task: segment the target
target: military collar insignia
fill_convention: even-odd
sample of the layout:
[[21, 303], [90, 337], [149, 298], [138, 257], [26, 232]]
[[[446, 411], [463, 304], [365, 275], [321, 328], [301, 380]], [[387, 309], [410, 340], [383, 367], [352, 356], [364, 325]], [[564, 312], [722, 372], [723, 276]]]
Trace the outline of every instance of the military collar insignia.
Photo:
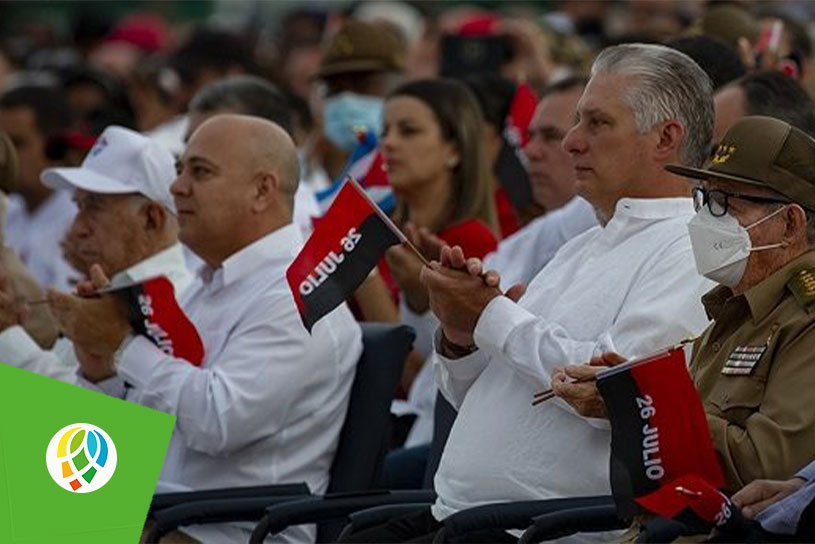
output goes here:
[[736, 145], [720, 144], [717, 149], [711, 161], [714, 164], [722, 164], [728, 161], [732, 155], [737, 149]]

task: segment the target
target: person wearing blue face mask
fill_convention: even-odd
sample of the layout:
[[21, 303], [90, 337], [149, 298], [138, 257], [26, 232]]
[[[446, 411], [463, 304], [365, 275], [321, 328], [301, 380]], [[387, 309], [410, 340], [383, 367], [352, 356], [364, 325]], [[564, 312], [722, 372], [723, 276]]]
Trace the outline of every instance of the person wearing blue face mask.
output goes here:
[[400, 82], [405, 60], [405, 46], [395, 31], [387, 26], [351, 20], [332, 39], [323, 56], [318, 74], [321, 84], [323, 106], [322, 110], [323, 134], [334, 149], [327, 153], [324, 166], [332, 178], [338, 173], [348, 155], [357, 144], [357, 132], [362, 131], [374, 132], [378, 137], [382, 128], [384, 96]]

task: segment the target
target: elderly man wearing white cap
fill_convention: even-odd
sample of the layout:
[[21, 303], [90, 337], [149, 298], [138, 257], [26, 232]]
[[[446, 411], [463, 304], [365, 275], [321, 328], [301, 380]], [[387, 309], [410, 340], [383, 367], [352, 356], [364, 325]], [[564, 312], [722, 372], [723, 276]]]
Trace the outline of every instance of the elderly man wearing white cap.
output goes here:
[[[42, 182], [54, 189], [72, 189], [78, 209], [64, 244], [66, 256], [76, 268], [88, 274], [91, 265], [99, 265], [114, 285], [134, 282], [161, 275], [166, 276], [173, 284], [178, 296], [193, 280], [185, 265], [184, 253], [178, 239], [178, 227], [175, 208], [169, 189], [175, 177], [175, 163], [171, 154], [147, 138], [126, 128], [111, 126], [104, 131], [80, 167], [46, 169], [41, 176]], [[0, 362], [65, 381], [96, 388], [77, 373], [78, 363], [73, 345], [66, 339], [59, 339], [50, 351], [42, 350], [19, 324], [21, 301], [15, 300], [4, 286], [0, 284]]]

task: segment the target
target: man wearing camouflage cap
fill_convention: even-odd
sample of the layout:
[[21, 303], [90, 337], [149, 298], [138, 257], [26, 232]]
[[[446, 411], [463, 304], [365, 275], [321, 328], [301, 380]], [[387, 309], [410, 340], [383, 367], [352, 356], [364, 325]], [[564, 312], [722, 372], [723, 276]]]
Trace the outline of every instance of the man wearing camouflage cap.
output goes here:
[[[750, 115], [735, 123], [723, 138], [706, 170], [669, 164], [668, 171], [702, 181], [694, 190], [697, 214], [688, 225], [698, 272], [720, 284], [701, 299], [713, 322], [696, 342], [690, 369], [704, 406], [713, 442], [727, 480], [726, 489], [732, 493], [759, 478], [788, 479], [810, 461], [815, 440], [815, 417], [811, 393], [815, 372], [812, 355], [815, 350], [815, 168], [815, 140], [793, 126], [773, 118]], [[553, 381], [555, 392], [585, 416], [605, 417], [604, 408], [594, 384], [572, 384], [569, 379], [594, 375], [597, 367], [572, 366], [561, 369]], [[604, 360], [615, 360], [614, 354], [604, 354]]]
[[324, 100], [323, 111], [323, 130], [326, 137], [340, 153], [334, 158], [327, 157], [326, 169], [331, 173], [333, 163], [340, 169], [347, 155], [356, 145], [356, 130], [370, 130], [378, 136], [382, 126], [384, 96], [400, 82], [405, 63], [405, 45], [401, 42], [397, 33], [385, 25], [350, 20], [337, 33], [329, 43], [323, 55], [317, 76], [323, 85]]

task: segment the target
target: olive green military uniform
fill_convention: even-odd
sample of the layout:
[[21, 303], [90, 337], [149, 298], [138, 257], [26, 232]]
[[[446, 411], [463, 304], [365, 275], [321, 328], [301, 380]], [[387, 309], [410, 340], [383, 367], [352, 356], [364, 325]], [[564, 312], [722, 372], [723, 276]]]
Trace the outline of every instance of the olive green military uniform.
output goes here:
[[808, 252], [785, 266], [742, 295], [733, 297], [729, 288], [718, 287], [703, 297], [703, 303], [713, 323], [705, 332], [691, 361], [691, 372], [703, 402], [714, 444], [727, 480], [727, 490], [733, 493], [756, 478], [787, 479], [810, 461], [815, 440], [815, 252]]
[[[702, 300], [712, 324], [695, 344], [690, 370], [703, 403], [714, 446], [725, 474], [727, 493], [734, 493], [756, 478], [786, 480], [810, 462], [815, 441], [815, 251], [808, 251], [787, 264], [741, 295], [733, 296], [731, 288], [720, 286], [706, 294]], [[810, 211], [815, 210], [815, 139], [785, 122], [770, 117], [748, 116], [738, 121], [727, 131], [708, 168], [703, 169], [677, 165], [666, 165], [668, 171], [697, 180], [721, 179], [770, 188]], [[639, 535], [639, 522], [621, 538], [626, 542], [634, 542]], [[705, 541], [705, 534], [680, 538], [680, 543]]]

